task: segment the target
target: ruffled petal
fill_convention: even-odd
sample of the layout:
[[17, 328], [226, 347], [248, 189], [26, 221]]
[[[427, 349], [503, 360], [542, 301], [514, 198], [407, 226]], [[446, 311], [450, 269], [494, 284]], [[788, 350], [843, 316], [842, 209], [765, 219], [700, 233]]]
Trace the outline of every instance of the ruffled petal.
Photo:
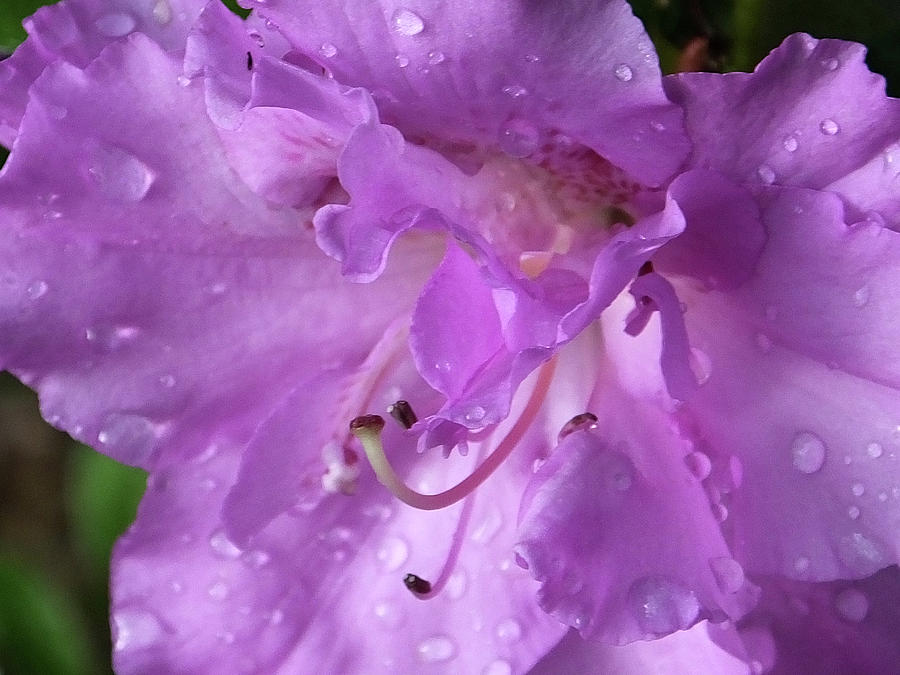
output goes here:
[[[705, 618], [739, 617], [753, 605], [756, 593], [732, 555], [688, 456], [692, 447], [674, 431], [662, 400], [630, 397], [616, 382], [608, 364], [590, 409], [599, 419], [568, 432], [543, 466], [537, 472], [523, 498], [517, 552], [522, 563], [542, 585], [538, 597], [543, 608], [584, 635], [615, 645], [686, 629]], [[654, 341], [651, 334], [626, 340]]]
[[868, 70], [864, 62], [865, 49], [862, 45], [836, 40], [815, 40], [804, 34], [790, 36], [750, 74], [740, 73], [721, 75], [686, 73], [666, 78], [666, 92], [686, 110], [688, 131], [695, 144], [690, 163], [694, 167], [714, 168], [742, 182], [786, 185], [837, 190], [851, 207], [851, 218], [858, 219], [866, 210], [877, 209], [896, 225], [900, 206], [900, 183], [896, 179], [896, 144], [900, 130], [900, 101], [886, 97], [884, 79]]
[[[309, 378], [310, 368], [359, 362], [376, 343], [390, 321], [411, 310], [416, 288], [404, 285], [435, 265], [435, 254], [413, 244], [404, 251], [403, 282], [387, 281], [363, 289], [345, 280], [322, 256], [310, 233], [297, 225], [295, 211], [273, 208], [249, 191], [224, 162], [216, 131], [208, 121], [201, 88], [177, 84], [179, 65], [146, 37], [139, 34], [109, 48], [84, 72], [64, 63], [51, 66], [37, 82], [16, 145], [0, 180], [3, 208], [2, 254], [4, 274], [0, 292], [0, 320], [5, 337], [0, 362], [40, 391], [44, 415], [56, 425], [126, 463], [153, 467], [169, 449], [177, 454], [189, 446], [184, 438], [208, 439], [230, 424], [259, 423], [291, 389]], [[67, 109], [64, 121], [52, 113], [54, 109]], [[352, 318], [354, 331], [339, 331]]]
[[687, 151], [680, 113], [662, 94], [658, 61], [649, 38], [625, 1], [605, 0], [549, 6], [498, 1], [462, 4], [447, 2], [373, 2], [361, 7], [353, 3], [323, 4], [316, 2], [250, 1], [246, 4], [271, 21], [298, 51], [322, 65], [344, 84], [365, 87], [375, 94], [386, 122], [398, 126], [405, 134], [482, 147], [498, 147], [522, 125], [539, 132], [560, 131], [599, 153], [643, 183], [659, 184], [679, 166]]
[[[116, 548], [113, 583], [116, 668], [121, 673], [172, 671], [210, 673], [239, 669], [256, 672], [304, 672], [312, 662], [325, 672], [480, 672], [489, 666], [524, 673], [561, 637], [565, 629], [535, 604], [531, 580], [511, 558], [517, 503], [537, 447], [545, 442], [539, 432], [528, 437], [521, 448], [488, 484], [490, 495], [474, 494], [474, 507], [457, 562], [442, 593], [421, 602], [404, 587], [403, 575], [409, 571], [434, 581], [456, 536], [462, 506], [428, 513], [398, 505], [367, 468], [360, 472], [356, 495], [329, 494], [306, 484], [298, 502], [240, 547], [226, 535], [219, 518], [222, 502], [237, 474], [243, 450], [226, 438], [195, 461], [155, 473], [134, 526]], [[414, 453], [414, 438], [394, 424], [385, 428], [385, 440], [398, 469], [412, 485], [429, 492], [449, 486], [471, 470], [472, 459], [456, 459], [451, 464], [437, 456]], [[397, 385], [413, 400], [424, 385], [408, 362], [379, 386], [368, 404], [382, 410], [395, 395]], [[282, 417], [283, 430], [298, 428], [301, 423]], [[295, 476], [303, 484], [307, 474]]]
[[148, 0], [142, 3], [131, 0], [65, 0], [54, 5], [41, 8], [23, 23], [30, 37], [10, 58], [0, 62], [0, 143], [11, 148], [28, 101], [28, 90], [48, 65], [60, 59], [80, 68], [87, 66], [107, 45], [134, 32], [142, 32], [168, 52], [183, 51], [188, 30], [209, 0]]
[[709, 480], [710, 495], [720, 504], [737, 556], [750, 571], [813, 580], [863, 577], [896, 562], [900, 546], [896, 526], [898, 515], [898, 400], [897, 323], [899, 234], [870, 225], [846, 226], [841, 201], [833, 194], [786, 188], [768, 188], [759, 199], [767, 239], [750, 281], [732, 291], [705, 291], [690, 279], [675, 284], [687, 308], [685, 316], [690, 341], [706, 363], [706, 380], [682, 411], [682, 429], [719, 469]]

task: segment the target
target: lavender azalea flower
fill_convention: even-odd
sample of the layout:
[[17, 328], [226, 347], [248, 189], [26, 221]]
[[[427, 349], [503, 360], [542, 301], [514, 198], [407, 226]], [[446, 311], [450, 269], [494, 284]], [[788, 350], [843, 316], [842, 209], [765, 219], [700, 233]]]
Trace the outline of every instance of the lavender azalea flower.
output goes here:
[[0, 68], [0, 142], [13, 150], [0, 176], [0, 364], [36, 389], [49, 422], [151, 476], [137, 520], [115, 549], [112, 577], [114, 658], [119, 673], [320, 672], [576, 673], [586, 672], [891, 672], [898, 662], [900, 377], [897, 315], [900, 310], [900, 106], [865, 67], [861, 46], [795, 34], [750, 74], [661, 76], [651, 42], [625, 2], [346, 2], [255, 0], [245, 22], [213, 0], [64, 0], [28, 20], [29, 39]]

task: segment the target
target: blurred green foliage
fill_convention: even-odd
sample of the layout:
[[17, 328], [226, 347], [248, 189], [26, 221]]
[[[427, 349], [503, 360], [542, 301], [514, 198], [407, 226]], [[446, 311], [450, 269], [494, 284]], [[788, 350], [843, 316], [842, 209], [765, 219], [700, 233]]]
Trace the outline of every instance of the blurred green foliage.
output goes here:
[[[6, 375], [0, 378], [0, 416], [5, 424], [12, 418], [33, 431], [0, 436], [0, 671], [7, 675], [60, 675], [109, 672], [108, 590], [108, 562], [112, 544], [132, 519], [145, 484], [145, 473], [115, 463], [39, 423], [34, 396]], [[633, 0], [632, 5], [655, 41], [665, 73], [685, 66], [710, 70], [749, 70], [788, 34], [802, 30], [818, 37], [836, 37], [860, 41], [869, 47], [868, 66], [887, 76], [892, 96], [900, 89], [900, 2], [894, 0], [724, 0]], [[0, 56], [10, 53], [26, 36], [20, 22], [43, 3], [36, 0], [0, 0]], [[19, 492], [9, 489], [4, 480], [30, 482]], [[232, 0], [224, 2], [243, 17], [248, 13]], [[31, 412], [23, 415], [18, 402], [25, 402]], [[8, 154], [0, 147], [0, 166]]]

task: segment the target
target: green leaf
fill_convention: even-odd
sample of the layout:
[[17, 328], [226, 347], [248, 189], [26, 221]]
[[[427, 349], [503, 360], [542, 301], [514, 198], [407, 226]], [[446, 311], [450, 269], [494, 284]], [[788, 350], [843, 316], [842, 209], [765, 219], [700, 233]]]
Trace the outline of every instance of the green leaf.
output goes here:
[[108, 569], [110, 552], [115, 541], [127, 528], [134, 519], [138, 505], [146, 485], [146, 472], [120, 464], [109, 458], [82, 445], [77, 445], [72, 452], [69, 474], [67, 504], [73, 541], [93, 571], [105, 579]]
[[77, 675], [102, 672], [99, 657], [92, 649], [88, 630], [71, 594], [66, 594], [52, 581], [48, 573], [8, 556], [0, 556], [0, 665], [7, 673], [45, 673], [55, 675]]
[[0, 50], [9, 53], [21, 42], [25, 39], [26, 35], [22, 25], [22, 20], [34, 13], [37, 8], [49, 3], [38, 0], [3, 0], [2, 8], [0, 8]]

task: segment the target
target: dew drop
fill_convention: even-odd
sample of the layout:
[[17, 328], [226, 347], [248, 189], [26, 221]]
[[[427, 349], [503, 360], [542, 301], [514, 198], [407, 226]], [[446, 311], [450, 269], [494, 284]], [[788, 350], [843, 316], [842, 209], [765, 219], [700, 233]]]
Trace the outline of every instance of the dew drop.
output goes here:
[[417, 653], [420, 660], [427, 663], [445, 662], [453, 658], [456, 653], [456, 645], [450, 638], [442, 635], [426, 638], [417, 645]]
[[405, 613], [401, 607], [387, 600], [383, 600], [376, 603], [373, 607], [372, 611], [375, 616], [385, 627], [393, 629], [397, 628], [402, 624], [405, 617]]
[[182, 87], [188, 87], [192, 82], [191, 78], [184, 75], [177, 75], [176, 80], [177, 84]]
[[819, 127], [820, 131], [825, 135], [831, 136], [835, 135], [839, 132], [840, 128], [838, 124], [832, 119], [828, 118], [821, 121]]
[[815, 473], [822, 468], [826, 455], [826, 447], [823, 441], [816, 435], [810, 432], [800, 432], [795, 436], [791, 448], [793, 467], [802, 473], [809, 474]]
[[876, 459], [881, 457], [883, 453], [883, 447], [879, 442], [873, 442], [869, 443], [866, 449], [867, 453], [871, 458]]
[[95, 26], [99, 32], [108, 37], [122, 37], [132, 32], [136, 26], [136, 21], [131, 15], [124, 13], [111, 13], [99, 17], [95, 22]]
[[793, 135], [788, 135], [783, 139], [782, 144], [784, 148], [787, 152], [793, 153], [798, 149], [799, 145], [798, 139]]
[[224, 582], [219, 581], [207, 588], [207, 593], [209, 597], [220, 601], [226, 599], [229, 594], [229, 588]]
[[637, 580], [630, 587], [627, 595], [630, 607], [642, 630], [648, 633], [665, 634], [690, 627], [699, 614], [700, 606], [695, 594], [674, 581], [663, 577], [651, 576]]
[[694, 451], [685, 456], [685, 462], [688, 468], [697, 480], [704, 480], [710, 475], [712, 468], [712, 464], [710, 459], [704, 452]]
[[268, 552], [260, 549], [254, 549], [256, 550], [249, 551], [242, 555], [242, 561], [249, 567], [253, 569], [260, 569], [266, 566], [271, 561], [271, 557]]
[[522, 628], [520, 623], [514, 619], [509, 618], [502, 621], [496, 626], [495, 633], [498, 639], [506, 643], [513, 643], [518, 641], [522, 635]]
[[529, 63], [536, 63], [540, 61], [541, 60], [540, 56], [539, 56], [535, 54], [526, 54], [524, 57], [525, 61]]
[[172, 388], [176, 383], [176, 379], [173, 375], [169, 374], [164, 375], [160, 376], [159, 381], [162, 386], [168, 388]]
[[104, 423], [97, 436], [99, 443], [113, 450], [116, 458], [130, 464], [140, 465], [149, 458], [156, 446], [160, 436], [161, 428], [145, 417], [131, 413], [111, 413], [105, 418]]
[[394, 59], [398, 67], [405, 68], [409, 65], [410, 61], [409, 57], [404, 54], [399, 53], [395, 55]]
[[437, 50], [429, 52], [428, 57], [428, 63], [432, 65], [437, 65], [445, 61], [445, 55], [440, 50]]
[[394, 30], [402, 35], [409, 36], [414, 36], [420, 34], [424, 29], [425, 25], [423, 20], [419, 15], [414, 12], [404, 8], [400, 8], [393, 13], [391, 21]]
[[860, 590], [853, 588], [847, 588], [837, 594], [834, 602], [835, 608], [840, 616], [846, 620], [856, 623], [863, 621], [867, 616], [869, 609], [869, 602], [865, 594]]
[[168, 0], [157, 0], [153, 6], [152, 11], [152, 15], [157, 23], [164, 26], [171, 22], [172, 16], [172, 10]]
[[767, 185], [771, 185], [775, 180], [776, 176], [774, 170], [767, 165], [763, 164], [758, 167], [757, 171], [757, 175], [762, 183]]
[[656, 121], [652, 121], [650, 126], [654, 131], [659, 132], [665, 131], [666, 127], [665, 126], [662, 122]]
[[503, 93], [515, 99], [523, 97], [528, 94], [528, 90], [524, 87], [520, 85], [516, 84], [512, 84], [502, 88]]
[[851, 491], [853, 495], [858, 497], [862, 496], [865, 492], [865, 488], [862, 483], [856, 482], [851, 487]]
[[621, 63], [616, 66], [614, 70], [615, 77], [620, 81], [625, 82], [630, 82], [633, 78], [633, 72], [630, 66], [624, 63]]
[[795, 571], [800, 574], [804, 574], [808, 570], [810, 565], [810, 559], [804, 556], [800, 556], [793, 562], [793, 567]]
[[37, 280], [28, 285], [26, 290], [26, 294], [30, 300], [36, 300], [45, 295], [48, 289], [48, 284], [41, 280]]
[[493, 661], [482, 670], [482, 675], [512, 675], [512, 667], [507, 661], [500, 659]]
[[465, 414], [465, 421], [471, 423], [480, 423], [485, 418], [486, 414], [485, 408], [479, 405], [473, 405]]
[[228, 559], [236, 559], [241, 555], [241, 551], [227, 536], [223, 530], [217, 530], [210, 536], [209, 543], [212, 550], [220, 557]]
[[155, 172], [135, 156], [119, 148], [108, 146], [99, 146], [94, 149], [92, 159], [87, 169], [88, 174], [99, 191], [108, 199], [123, 202], [137, 202], [145, 197], [156, 178]]
[[828, 58], [821, 61], [823, 68], [829, 71], [835, 71], [839, 67], [840, 63], [837, 58]]
[[838, 554], [842, 562], [855, 573], [866, 575], [872, 574], [887, 564], [888, 556], [885, 546], [860, 532], [856, 532], [842, 538], [838, 543]]
[[859, 518], [860, 514], [860, 510], [857, 506], [853, 505], [847, 508], [847, 514], [850, 519], [855, 520]]
[[863, 286], [855, 291], [853, 298], [854, 305], [858, 308], [864, 307], [868, 303], [869, 299], [870, 292], [868, 286]]
[[463, 569], [457, 569], [452, 573], [447, 582], [446, 588], [446, 592], [449, 598], [453, 600], [458, 600], [464, 595], [468, 585], [467, 575]]
[[744, 585], [745, 577], [743, 569], [737, 561], [727, 556], [715, 557], [709, 560], [709, 565], [719, 588], [723, 593], [730, 594], [738, 592]]
[[338, 51], [337, 47], [333, 44], [327, 42], [320, 45], [319, 50], [319, 54], [326, 58], [331, 58], [337, 55]]
[[441, 361], [436, 363], [434, 367], [438, 372], [445, 373], [449, 373], [452, 368], [450, 362], [445, 360], [446, 361]]
[[404, 540], [398, 537], [389, 537], [383, 541], [376, 553], [376, 557], [382, 569], [386, 572], [395, 572], [405, 563], [408, 558], [409, 550], [408, 546]]
[[155, 616], [147, 612], [135, 610], [119, 610], [114, 613], [112, 619], [113, 647], [115, 651], [120, 652], [128, 649], [145, 648], [156, 642], [162, 636], [162, 627]]
[[536, 151], [540, 142], [540, 134], [534, 125], [524, 120], [513, 119], [503, 125], [500, 129], [498, 141], [501, 150], [511, 157], [520, 158], [527, 157]]

